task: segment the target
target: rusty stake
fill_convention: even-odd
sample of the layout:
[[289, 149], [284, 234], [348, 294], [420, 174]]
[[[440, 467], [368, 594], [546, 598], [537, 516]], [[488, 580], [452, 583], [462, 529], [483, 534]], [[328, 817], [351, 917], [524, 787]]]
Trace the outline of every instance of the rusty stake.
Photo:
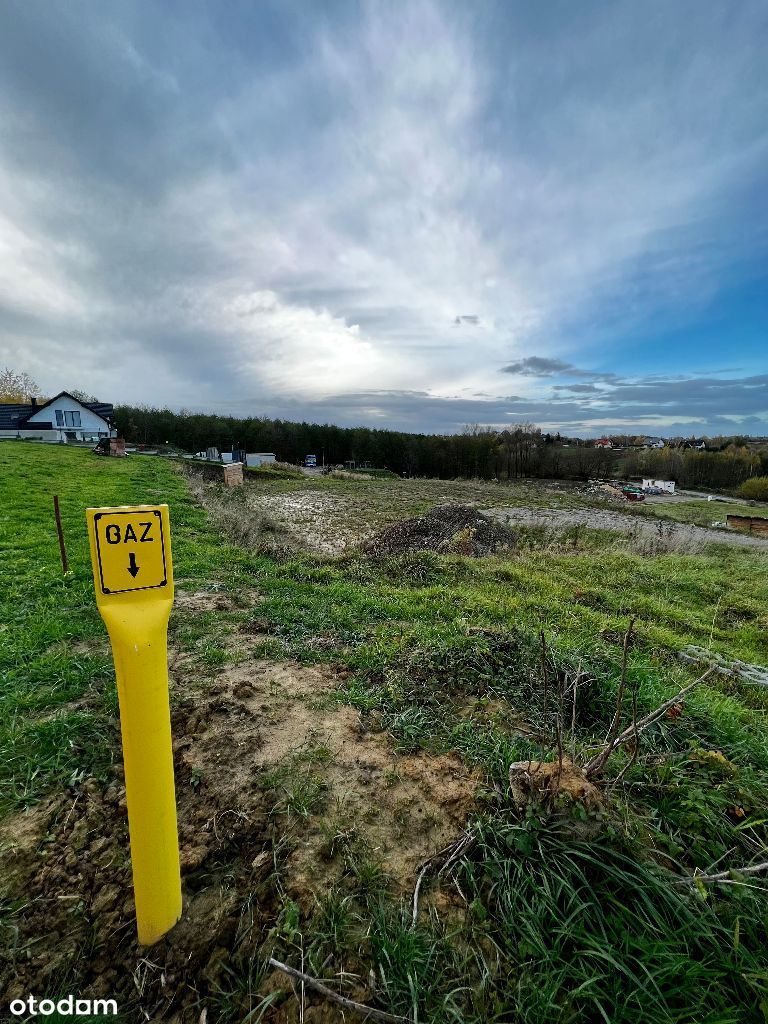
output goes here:
[[55, 518], [59, 544], [63, 571], [66, 575], [68, 571], [68, 560], [65, 545], [61, 519], [58, 495], [54, 495], [53, 498]]

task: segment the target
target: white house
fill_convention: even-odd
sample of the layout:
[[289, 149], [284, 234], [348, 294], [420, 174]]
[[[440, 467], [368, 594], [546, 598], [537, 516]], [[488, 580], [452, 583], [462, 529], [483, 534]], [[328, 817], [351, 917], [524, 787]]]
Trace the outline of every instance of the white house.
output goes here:
[[32, 439], [53, 442], [95, 442], [104, 437], [117, 436], [112, 424], [114, 413], [112, 403], [82, 402], [66, 392], [62, 392], [49, 400], [40, 404], [34, 397], [28, 404], [0, 404], [0, 439]]
[[644, 437], [644, 447], [649, 448], [657, 449], [661, 449], [665, 447], [665, 443], [663, 439], [659, 437], [649, 437]]
[[642, 488], [644, 491], [651, 490], [659, 490], [665, 493], [674, 494], [675, 492], [675, 482], [667, 480], [655, 480], [648, 478], [644, 478], [642, 484]]

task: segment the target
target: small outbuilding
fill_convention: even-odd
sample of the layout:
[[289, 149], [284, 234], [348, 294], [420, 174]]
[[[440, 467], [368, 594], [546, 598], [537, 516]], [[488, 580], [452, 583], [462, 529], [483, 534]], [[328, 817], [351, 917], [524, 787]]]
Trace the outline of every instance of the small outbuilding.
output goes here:
[[663, 493], [674, 494], [676, 485], [674, 481], [666, 480], [656, 480], [648, 478], [644, 478], [642, 482], [642, 489], [647, 492], [652, 493]]
[[273, 453], [246, 453], [246, 465], [250, 467], [260, 467], [260, 466], [276, 462], [276, 455]]

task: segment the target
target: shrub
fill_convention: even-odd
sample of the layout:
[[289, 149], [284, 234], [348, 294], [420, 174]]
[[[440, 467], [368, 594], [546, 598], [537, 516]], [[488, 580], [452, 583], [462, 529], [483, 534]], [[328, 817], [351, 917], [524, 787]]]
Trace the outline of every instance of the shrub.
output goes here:
[[768, 501], [768, 476], [762, 476], [758, 477], [753, 477], [744, 482], [740, 488], [739, 492], [740, 496], [749, 499], [761, 501]]

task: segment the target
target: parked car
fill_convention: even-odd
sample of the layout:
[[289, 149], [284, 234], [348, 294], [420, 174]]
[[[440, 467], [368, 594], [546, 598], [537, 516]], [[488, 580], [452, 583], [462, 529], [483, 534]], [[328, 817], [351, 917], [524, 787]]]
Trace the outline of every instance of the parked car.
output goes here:
[[628, 501], [645, 501], [645, 493], [639, 487], [629, 486], [622, 487], [622, 492]]

